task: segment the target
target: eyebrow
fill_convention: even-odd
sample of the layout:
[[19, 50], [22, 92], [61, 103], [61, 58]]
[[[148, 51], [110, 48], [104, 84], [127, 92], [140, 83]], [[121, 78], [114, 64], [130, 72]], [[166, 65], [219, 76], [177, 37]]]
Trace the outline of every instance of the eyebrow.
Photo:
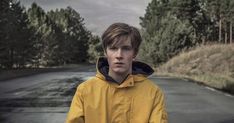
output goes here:
[[124, 45], [121, 47], [128, 48], [132, 48], [132, 46], [128, 45]]
[[[126, 44], [121, 46], [122, 47], [134, 47], [130, 44], [131, 45]], [[119, 45], [117, 44], [115, 45], [109, 45], [106, 47], [117, 47]]]

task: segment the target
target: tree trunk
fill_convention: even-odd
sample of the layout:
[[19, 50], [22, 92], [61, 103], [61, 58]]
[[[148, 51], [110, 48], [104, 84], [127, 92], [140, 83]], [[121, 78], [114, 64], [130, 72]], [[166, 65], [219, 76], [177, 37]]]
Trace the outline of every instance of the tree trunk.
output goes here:
[[[225, 44], [227, 44], [227, 25], [225, 25]], [[227, 23], [226, 22], [226, 24], [227, 24]]]
[[230, 23], [230, 45], [232, 42], [232, 20]]
[[222, 22], [220, 18], [219, 23], [219, 42], [220, 44], [222, 39], [221, 38], [221, 31], [222, 27], [221, 29], [222, 23], [221, 25]]
[[203, 35], [202, 40], [202, 44], [205, 45], [205, 39]]
[[11, 68], [9, 69], [13, 68], [13, 65], [15, 61], [14, 60], [14, 51], [12, 47], [11, 46], [9, 53], [10, 51], [10, 61], [8, 65], [9, 65], [8, 68], [8, 69]]

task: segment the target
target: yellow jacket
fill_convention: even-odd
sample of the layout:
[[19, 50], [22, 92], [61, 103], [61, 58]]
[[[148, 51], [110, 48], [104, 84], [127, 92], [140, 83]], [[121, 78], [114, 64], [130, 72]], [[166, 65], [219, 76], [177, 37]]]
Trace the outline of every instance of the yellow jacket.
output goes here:
[[65, 123], [167, 123], [167, 114], [165, 108], [164, 99], [164, 95], [158, 86], [156, 85], [150, 80], [145, 77], [153, 73], [152, 68], [145, 64], [141, 62], [133, 62], [133, 74], [129, 75], [120, 85], [114, 82], [109, 79], [106, 71], [108, 68], [108, 64], [105, 58], [99, 58], [97, 65], [97, 72], [96, 76], [86, 81], [79, 85], [75, 94], [73, 98], [69, 112]]

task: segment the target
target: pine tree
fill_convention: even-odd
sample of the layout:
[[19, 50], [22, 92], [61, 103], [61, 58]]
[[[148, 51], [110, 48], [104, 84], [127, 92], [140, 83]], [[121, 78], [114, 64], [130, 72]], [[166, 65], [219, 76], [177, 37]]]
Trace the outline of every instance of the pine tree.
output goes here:
[[33, 3], [31, 7], [31, 8], [28, 9], [28, 13], [31, 24], [36, 30], [36, 33], [33, 35], [36, 35], [37, 47], [38, 51], [39, 51], [37, 56], [38, 62], [39, 65], [46, 66], [62, 65], [64, 63], [63, 56], [63, 41], [65, 40], [64, 35], [61, 28], [45, 13], [44, 10], [35, 3]]
[[70, 7], [65, 8], [67, 9], [62, 9], [54, 11], [50, 11], [48, 14], [51, 18], [62, 30], [62, 31], [65, 35], [64, 45], [63, 45], [65, 57], [65, 63], [76, 63], [83, 62], [87, 61], [88, 55], [88, 42], [91, 35], [90, 33], [85, 27], [83, 22], [84, 20], [80, 15], [80, 14]]
[[[141, 18], [141, 21], [143, 42], [140, 54], [141, 59], [147, 59], [147, 62], [151, 62], [153, 64], [161, 63], [166, 61], [170, 58], [177, 54], [182, 50], [186, 48], [188, 48], [194, 45], [195, 45], [193, 33], [194, 33], [194, 30], [193, 21], [186, 17], [187, 16], [179, 15], [176, 11], [177, 9], [173, 3], [169, 1], [165, 1], [153, 0], [149, 5], [146, 10], [146, 12], [145, 16]], [[186, 12], [188, 11], [185, 8]], [[179, 8], [183, 8], [183, 5], [182, 7]]]
[[8, 19], [8, 14], [10, 10], [10, 4], [9, 0], [1, 0], [0, 3], [0, 68], [6, 68], [10, 66], [7, 65], [9, 60], [8, 59], [8, 45], [7, 47], [8, 43], [8, 37], [9, 37], [6, 30], [7, 30], [7, 26], [9, 18]]
[[14, 68], [12, 67], [19, 68], [26, 67], [26, 65], [31, 65], [32, 63], [32, 59], [34, 58], [34, 54], [35, 54], [33, 45], [34, 45], [32, 33], [30, 32], [34, 31], [27, 25], [29, 25], [28, 18], [25, 12], [25, 8], [21, 6], [19, 1], [13, 1], [9, 0], [11, 1], [3, 1], [2, 5], [4, 9], [1, 10], [4, 11], [4, 12], [1, 25], [2, 25], [1, 34], [2, 32], [1, 39], [1, 55], [0, 59], [1, 63], [0, 63], [2, 68]]
[[102, 51], [102, 46], [100, 37], [96, 36], [91, 36], [90, 40], [89, 41], [89, 48], [88, 52], [89, 56], [89, 62], [91, 63], [95, 63], [98, 57], [103, 56], [104, 54], [103, 49]]

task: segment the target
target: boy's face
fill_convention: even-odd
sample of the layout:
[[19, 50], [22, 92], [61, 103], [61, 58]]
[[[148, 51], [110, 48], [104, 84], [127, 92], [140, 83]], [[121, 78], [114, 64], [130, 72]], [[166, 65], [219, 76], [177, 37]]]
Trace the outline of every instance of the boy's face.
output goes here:
[[106, 55], [108, 61], [109, 67], [109, 73], [116, 74], [125, 75], [130, 73], [132, 69], [132, 63], [134, 56], [135, 58], [135, 53], [133, 47], [132, 49], [131, 41], [129, 40], [123, 40], [119, 42], [116, 45], [112, 46], [107, 46], [105, 55]]

